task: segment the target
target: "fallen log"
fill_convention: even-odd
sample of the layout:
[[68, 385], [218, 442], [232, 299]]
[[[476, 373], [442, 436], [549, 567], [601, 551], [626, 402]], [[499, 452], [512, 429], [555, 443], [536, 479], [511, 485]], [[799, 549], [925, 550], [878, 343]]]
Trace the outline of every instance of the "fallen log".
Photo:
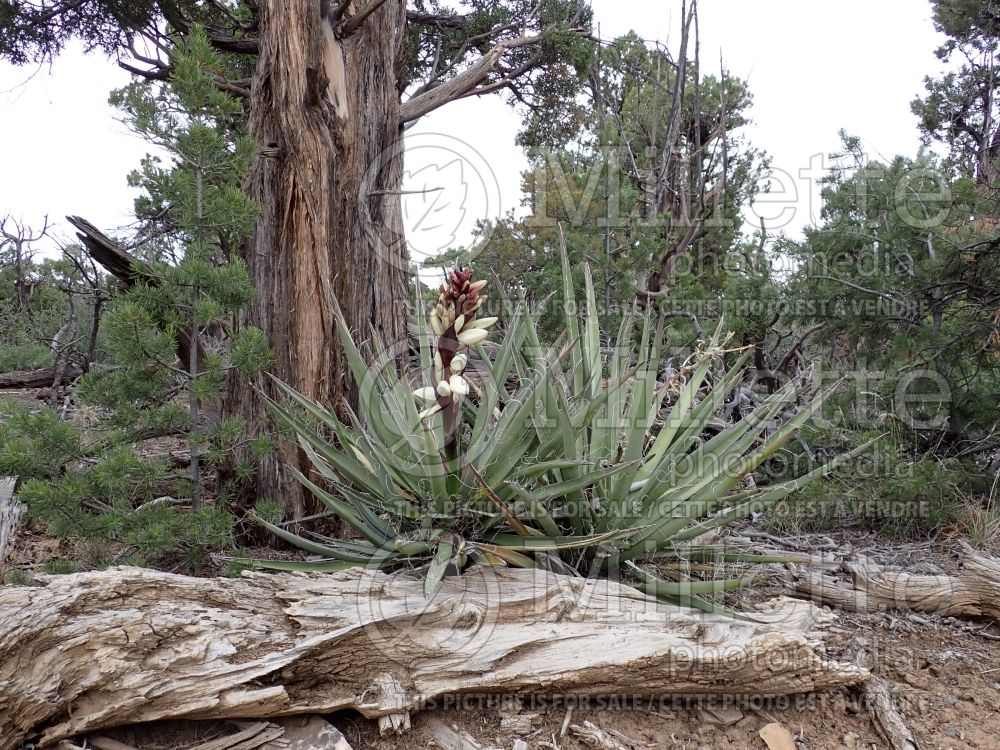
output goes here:
[[[19, 389], [52, 387], [57, 375], [55, 368], [48, 367], [34, 370], [0, 373], [0, 389]], [[84, 370], [78, 365], [72, 364], [63, 368], [59, 385], [66, 383], [80, 376]]]
[[19, 523], [24, 512], [25, 508], [14, 496], [14, 492], [17, 482], [17, 477], [0, 477], [0, 585], [2, 583], [7, 571], [8, 556], [12, 547]]
[[409, 714], [445, 696], [492, 693], [588, 696], [613, 695], [780, 695], [802, 693], [861, 682], [869, 675], [864, 668], [827, 659], [823, 654], [824, 629], [837, 617], [806, 602], [781, 597], [759, 607], [749, 622], [664, 605], [624, 585], [526, 570], [480, 568], [446, 579], [432, 598], [425, 597], [423, 580], [411, 575], [354, 570], [323, 575], [246, 573], [239, 579], [193, 578], [151, 570], [121, 567], [97, 572], [37, 577], [42, 585], [0, 587], [0, 750], [14, 750], [24, 739], [40, 735], [41, 747], [87, 731], [161, 719], [262, 718], [353, 709], [387, 727], [405, 727]]
[[961, 570], [957, 576], [914, 574], [898, 570], [890, 570], [864, 558], [840, 561], [831, 569], [821, 570], [814, 567], [797, 567], [791, 570], [785, 582], [791, 595], [804, 597], [815, 603], [853, 612], [908, 611], [966, 618], [981, 618], [1000, 619], [1000, 559], [978, 553], [966, 546]]

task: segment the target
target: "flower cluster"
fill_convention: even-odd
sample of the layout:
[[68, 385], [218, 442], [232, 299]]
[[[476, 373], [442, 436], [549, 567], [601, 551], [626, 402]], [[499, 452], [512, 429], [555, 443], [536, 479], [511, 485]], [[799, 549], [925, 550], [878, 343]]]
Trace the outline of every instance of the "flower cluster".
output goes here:
[[457, 404], [468, 392], [469, 386], [463, 374], [468, 361], [467, 348], [479, 344], [487, 338], [489, 328], [498, 321], [496, 317], [477, 318], [477, 313], [488, 296], [480, 293], [486, 284], [486, 280], [472, 281], [472, 271], [468, 269], [457, 269], [449, 272], [446, 283], [441, 285], [438, 301], [429, 316], [430, 326], [437, 338], [433, 359], [433, 386], [418, 389], [413, 393], [417, 398], [434, 403], [420, 414], [421, 419], [426, 419], [452, 404]]

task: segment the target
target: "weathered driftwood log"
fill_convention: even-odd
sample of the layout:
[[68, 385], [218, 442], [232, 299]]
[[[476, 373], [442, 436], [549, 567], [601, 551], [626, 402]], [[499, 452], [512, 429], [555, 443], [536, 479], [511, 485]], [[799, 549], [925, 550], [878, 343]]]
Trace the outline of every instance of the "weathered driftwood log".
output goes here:
[[791, 571], [786, 582], [791, 594], [808, 598], [812, 601], [848, 611], [871, 612], [890, 610], [909, 611], [959, 617], [1000, 619], [1000, 560], [966, 549], [962, 570], [957, 576], [914, 574], [896, 570], [888, 570], [866, 559], [842, 561], [834, 569], [798, 568]]
[[865, 685], [863, 690], [865, 698], [864, 702], [867, 707], [873, 724], [888, 744], [891, 750], [919, 750], [919, 746], [900, 713], [896, 707], [892, 691], [889, 685], [883, 678], [873, 675]]
[[0, 477], [0, 585], [7, 571], [7, 559], [13, 544], [19, 523], [24, 511], [24, 506], [14, 498], [17, 477]]
[[666, 606], [620, 584], [560, 576], [539, 571], [478, 569], [445, 581], [434, 596], [426, 599], [422, 579], [360, 570], [318, 576], [250, 573], [239, 579], [203, 579], [132, 568], [115, 568], [104, 571], [41, 578], [42, 586], [0, 587], [0, 750], [12, 750], [26, 737], [41, 734], [44, 745], [88, 730], [168, 718], [261, 718], [350, 708], [383, 720], [384, 727], [405, 727], [409, 713], [444, 695], [496, 693], [595, 695], [731, 694], [776, 695], [805, 692], [864, 681], [866, 669], [826, 659], [822, 649], [823, 629], [836, 617], [806, 602], [784, 598], [773, 600], [747, 622]]
[[[57, 375], [56, 368], [48, 367], [34, 370], [0, 373], [0, 389], [19, 389], [52, 387]], [[74, 364], [70, 364], [64, 368], [60, 378], [61, 383], [66, 383], [80, 376], [83, 372], [82, 368]]]

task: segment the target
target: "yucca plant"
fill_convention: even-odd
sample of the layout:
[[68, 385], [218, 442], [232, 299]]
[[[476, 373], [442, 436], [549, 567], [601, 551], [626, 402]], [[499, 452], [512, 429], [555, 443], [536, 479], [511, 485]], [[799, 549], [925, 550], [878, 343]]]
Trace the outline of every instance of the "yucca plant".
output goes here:
[[[766, 562], [776, 558], [695, 545], [690, 541], [785, 498], [862, 450], [865, 446], [797, 479], [768, 487], [745, 486], [747, 477], [787, 442], [822, 403], [823, 393], [782, 421], [801, 395], [792, 383], [768, 397], [755, 411], [711, 436], [707, 425], [743, 377], [748, 354], [724, 351], [720, 327], [674, 379], [658, 382], [664, 321], [624, 315], [608, 358], [602, 355], [595, 294], [589, 269], [585, 269], [584, 317], [578, 319], [568, 259], [563, 251], [565, 331], [553, 345], [542, 345], [527, 307], [506, 299], [507, 330], [491, 358], [482, 346], [496, 318], [479, 318], [485, 285], [464, 268], [451, 272], [428, 319], [419, 329], [421, 382], [417, 387], [396, 372], [391, 355], [375, 341], [374, 362], [364, 358], [342, 317], [338, 315], [339, 335], [360, 390], [359, 411], [345, 424], [327, 409], [279, 382], [285, 401], [270, 403], [276, 418], [293, 433], [316, 471], [310, 476], [288, 469], [357, 535], [349, 540], [297, 535], [263, 519], [257, 519], [282, 538], [322, 558], [301, 562], [259, 561], [266, 568], [325, 571], [363, 565], [385, 568], [426, 564], [427, 592], [433, 591], [444, 575], [473, 563], [547, 568], [584, 574], [625, 575], [639, 587], [664, 598], [697, 603], [697, 597], [745, 584], [749, 579], [668, 582], [636, 564], [638, 560]], [[469, 375], [474, 349], [477, 372]], [[669, 400], [665, 421], [658, 417]]]

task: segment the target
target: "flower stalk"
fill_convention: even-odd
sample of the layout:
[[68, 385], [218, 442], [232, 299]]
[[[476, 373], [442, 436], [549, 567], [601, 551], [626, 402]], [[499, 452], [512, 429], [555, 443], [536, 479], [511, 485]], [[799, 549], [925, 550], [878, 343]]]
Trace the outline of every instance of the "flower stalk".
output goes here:
[[498, 321], [496, 317], [478, 318], [478, 312], [487, 298], [482, 292], [487, 282], [483, 280], [473, 281], [471, 268], [459, 268], [450, 272], [440, 288], [437, 302], [429, 313], [429, 324], [436, 338], [433, 348], [431, 386], [414, 390], [414, 396], [430, 404], [419, 416], [425, 421], [442, 412], [444, 438], [443, 449], [446, 460], [457, 458], [459, 451], [459, 430], [462, 399], [469, 394], [469, 385], [464, 373], [469, 359], [467, 349], [483, 342], [488, 337], [488, 329]]

